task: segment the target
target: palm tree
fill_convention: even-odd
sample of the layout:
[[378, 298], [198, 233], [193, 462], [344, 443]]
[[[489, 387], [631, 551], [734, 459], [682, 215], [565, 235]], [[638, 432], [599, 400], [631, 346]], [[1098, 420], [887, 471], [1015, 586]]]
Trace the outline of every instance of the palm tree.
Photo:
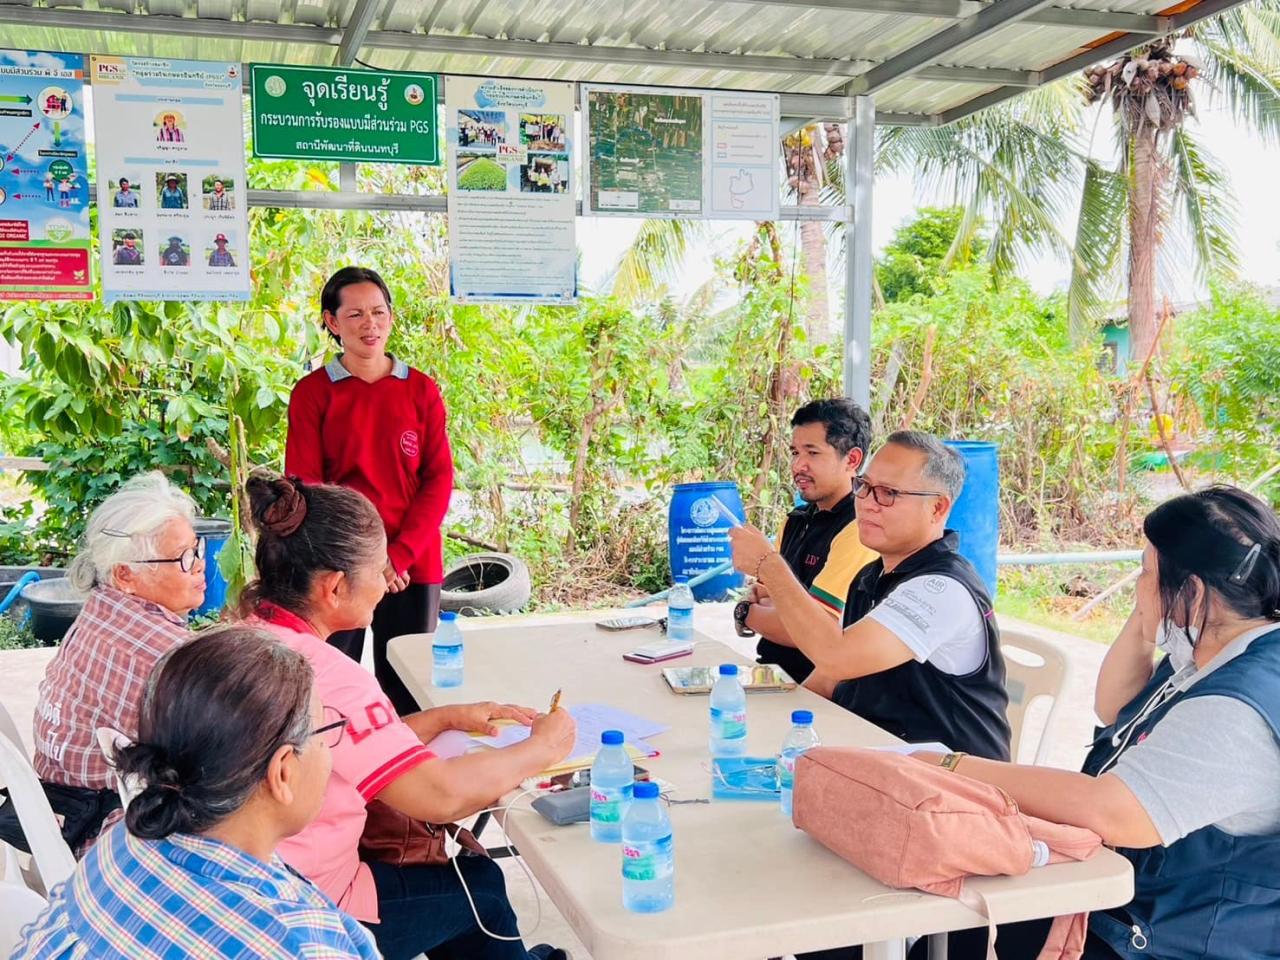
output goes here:
[[[1156, 280], [1163, 252], [1167, 276], [1193, 262], [1200, 279], [1231, 277], [1238, 262], [1234, 197], [1224, 171], [1185, 119], [1194, 115], [1193, 90], [1197, 87], [1232, 110], [1237, 119], [1271, 140], [1280, 140], [1280, 0], [1258, 0], [1195, 26], [1175, 51], [1174, 38], [1162, 38], [1114, 61], [943, 128], [892, 128], [882, 131], [876, 160], [881, 169], [916, 172], [917, 182], [935, 189], [951, 189], [972, 224], [982, 217], [995, 226], [990, 255], [998, 273], [1010, 272], [1024, 253], [1047, 247], [1070, 256], [1072, 269], [1069, 300], [1073, 332], [1085, 336], [1118, 288], [1120, 260], [1127, 249], [1128, 313], [1135, 356], [1144, 357], [1155, 335]], [[1111, 166], [1091, 155], [1101, 113], [1090, 116], [1088, 104], [1103, 103], [1110, 107], [1118, 156]], [[1176, 253], [1162, 243], [1177, 228], [1189, 238], [1193, 257]], [[1069, 238], [1059, 228], [1076, 207], [1077, 231]], [[1203, 61], [1180, 51], [1193, 43]]]

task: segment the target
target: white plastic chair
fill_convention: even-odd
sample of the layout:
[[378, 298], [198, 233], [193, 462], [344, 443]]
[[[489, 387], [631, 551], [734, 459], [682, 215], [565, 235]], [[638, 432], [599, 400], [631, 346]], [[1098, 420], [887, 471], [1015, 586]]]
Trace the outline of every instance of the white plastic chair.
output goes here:
[[35, 771], [19, 743], [15, 743], [7, 733], [0, 731], [0, 780], [8, 789], [10, 801], [14, 805], [32, 853], [32, 857], [45, 892], [69, 877], [75, 871], [76, 863], [72, 852], [64, 840], [57, 821]]
[[29, 754], [16, 724], [8, 710], [0, 702], [0, 737], [5, 737], [17, 746], [23, 756], [29, 758]]
[[[1012, 733], [1012, 759], [1016, 762], [1041, 763], [1048, 750], [1050, 729], [1060, 705], [1067, 669], [1066, 658], [1061, 650], [1047, 641], [1017, 631], [1001, 629], [1001, 647], [1006, 659], [1007, 677], [1006, 682], [1009, 698], [1007, 713]], [[1036, 700], [1048, 697], [1051, 702], [1037, 741], [1022, 742], [1030, 733], [1026, 725], [1029, 709]]]
[[116, 791], [120, 799], [122, 809], [127, 809], [131, 801], [142, 789], [141, 779], [135, 776], [123, 777], [117, 772], [115, 756], [118, 749], [129, 745], [130, 739], [119, 731], [109, 727], [100, 727], [94, 730], [99, 749], [107, 763], [112, 769]]
[[21, 884], [0, 881], [0, 904], [4, 905], [0, 912], [0, 956], [8, 956], [18, 944], [22, 928], [37, 918], [47, 905], [46, 900], [34, 891]]

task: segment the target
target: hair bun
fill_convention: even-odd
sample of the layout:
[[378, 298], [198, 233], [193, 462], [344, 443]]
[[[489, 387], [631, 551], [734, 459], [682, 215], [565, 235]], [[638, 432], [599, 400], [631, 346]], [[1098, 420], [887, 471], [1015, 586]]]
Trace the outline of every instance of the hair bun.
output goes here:
[[296, 481], [290, 478], [281, 477], [272, 482], [271, 486], [277, 498], [263, 510], [261, 515], [263, 528], [282, 538], [291, 536], [301, 526], [307, 514], [307, 503]]

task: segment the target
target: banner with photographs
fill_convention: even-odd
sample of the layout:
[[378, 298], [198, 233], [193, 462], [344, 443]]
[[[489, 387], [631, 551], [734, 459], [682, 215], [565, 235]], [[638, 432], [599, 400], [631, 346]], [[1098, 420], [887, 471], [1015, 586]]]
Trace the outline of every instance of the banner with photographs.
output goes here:
[[84, 92], [84, 57], [72, 54], [0, 50], [0, 300], [92, 300], [92, 288], [89, 185]]
[[249, 300], [248, 231], [241, 64], [230, 63], [94, 56], [90, 62], [94, 99], [100, 239], [104, 300]]
[[446, 79], [445, 98], [448, 153], [448, 196], [451, 294], [458, 302], [507, 302], [569, 304], [576, 301], [575, 186], [573, 179], [573, 84], [451, 76]]

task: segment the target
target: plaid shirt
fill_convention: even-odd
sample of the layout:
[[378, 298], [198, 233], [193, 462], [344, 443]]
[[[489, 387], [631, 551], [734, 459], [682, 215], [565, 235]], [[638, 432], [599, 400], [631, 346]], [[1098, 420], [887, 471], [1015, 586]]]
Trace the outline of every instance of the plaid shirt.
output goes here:
[[164, 608], [104, 585], [93, 589], [50, 665], [40, 686], [34, 726], [35, 752], [33, 765], [42, 780], [91, 789], [113, 789], [112, 775], [98, 747], [95, 732], [98, 727], [111, 727], [134, 739], [137, 735], [138, 712], [148, 676], [160, 656], [191, 637], [183, 618]]
[[230, 194], [225, 192], [220, 196], [215, 193], [209, 194], [209, 204], [208, 209], [212, 211], [229, 211], [233, 209], [232, 198]]
[[109, 957], [127, 957], [131, 960], [296, 960], [376, 960], [379, 956], [371, 934], [275, 857], [267, 864], [226, 843], [190, 834], [175, 834], [159, 842], [135, 838], [120, 824], [106, 832], [69, 880], [54, 889], [48, 907], [24, 932], [11, 960], [94, 960]]

